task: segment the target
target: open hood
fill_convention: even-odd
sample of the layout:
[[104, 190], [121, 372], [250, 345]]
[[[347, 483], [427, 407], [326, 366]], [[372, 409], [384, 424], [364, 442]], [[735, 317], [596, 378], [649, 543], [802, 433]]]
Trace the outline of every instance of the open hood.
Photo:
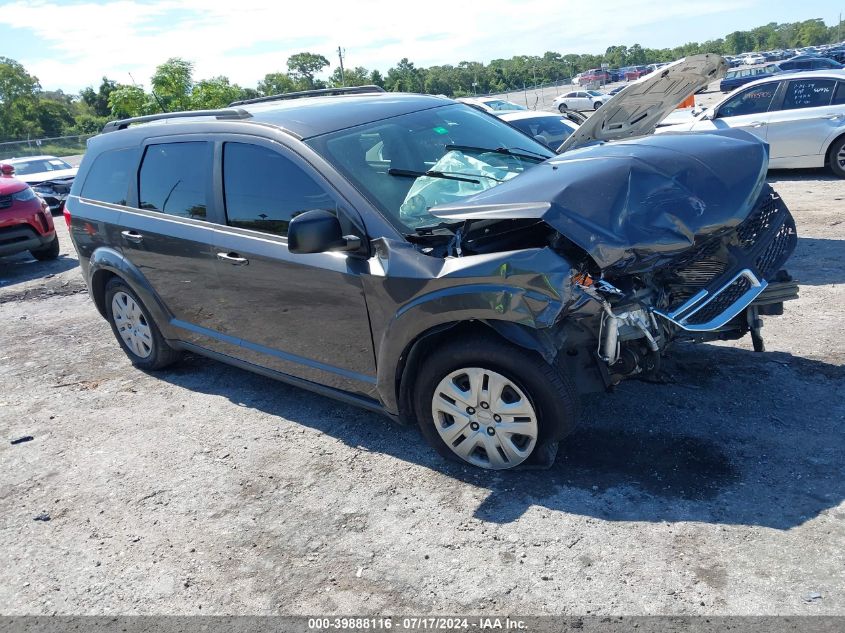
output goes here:
[[596, 142], [625, 139], [651, 134], [662, 120], [681, 104], [683, 100], [725, 74], [729, 66], [721, 56], [714, 54], [702, 54], [688, 57], [665, 66], [627, 86], [587, 119], [561, 146], [558, 151], [563, 152]]
[[611, 274], [640, 272], [670, 259], [705, 238], [737, 225], [747, 217], [761, 193], [768, 164], [768, 146], [752, 134], [737, 130], [708, 133], [668, 133], [634, 140], [586, 147], [553, 158], [500, 185], [456, 203], [431, 207], [430, 214], [448, 221], [471, 220], [541, 219], [589, 254], [600, 268]]

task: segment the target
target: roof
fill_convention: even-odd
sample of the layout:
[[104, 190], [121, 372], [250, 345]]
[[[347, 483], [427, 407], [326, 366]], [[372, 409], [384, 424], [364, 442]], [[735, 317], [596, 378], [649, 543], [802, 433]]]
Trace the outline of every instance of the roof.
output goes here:
[[500, 119], [507, 121], [511, 121], [536, 118], [545, 118], [549, 117], [561, 119], [562, 115], [559, 113], [550, 111], [521, 110], [523, 111], [518, 111], [504, 112], [498, 115]]
[[2, 159], [2, 162], [6, 163], [13, 164], [17, 162], [24, 162], [38, 160], [61, 160], [65, 162], [64, 160], [55, 156], [49, 155], [40, 155], [36, 156], [29, 156], [15, 157], [7, 159]]
[[794, 79], [801, 79], [824, 78], [830, 79], [845, 80], [845, 69], [820, 69], [822, 70], [787, 72], [769, 74], [762, 78], [746, 84], [740, 87], [744, 90], [751, 87], [774, 81], [780, 81]]
[[252, 115], [251, 121], [267, 123], [281, 127], [303, 139], [417, 111], [456, 103], [450, 99], [426, 95], [387, 92], [369, 94], [324, 96], [246, 104], [241, 107]]

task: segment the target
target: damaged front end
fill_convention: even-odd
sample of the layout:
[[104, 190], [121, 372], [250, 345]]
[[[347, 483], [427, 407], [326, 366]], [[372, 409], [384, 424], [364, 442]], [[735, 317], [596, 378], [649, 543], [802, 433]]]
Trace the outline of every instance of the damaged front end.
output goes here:
[[784, 301], [797, 298], [799, 288], [782, 267], [798, 243], [793, 219], [782, 199], [765, 183], [768, 147], [746, 133], [730, 132], [713, 134], [671, 135], [579, 149], [547, 161], [516, 178], [456, 204], [434, 207], [430, 213], [448, 222], [463, 221], [464, 239], [457, 242], [466, 254], [490, 252], [472, 226], [484, 226], [501, 219], [516, 227], [510, 242], [500, 240], [493, 248], [510, 251], [528, 234], [535, 245], [544, 230], [546, 243], [572, 266], [570, 298], [550, 327], [559, 358], [569, 364], [582, 392], [612, 385], [625, 378], [652, 374], [659, 369], [661, 355], [674, 340], [697, 341], [737, 339], [751, 332], [755, 350], [763, 350], [760, 316], [782, 314]]

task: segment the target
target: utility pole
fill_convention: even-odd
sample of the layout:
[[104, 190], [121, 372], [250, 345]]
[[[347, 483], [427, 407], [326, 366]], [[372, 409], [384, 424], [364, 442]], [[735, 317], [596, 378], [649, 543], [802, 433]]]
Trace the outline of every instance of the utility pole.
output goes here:
[[345, 85], [345, 78], [343, 60], [343, 50], [339, 45], [337, 51], [338, 52], [340, 69], [341, 75], [341, 82], [344, 87]]

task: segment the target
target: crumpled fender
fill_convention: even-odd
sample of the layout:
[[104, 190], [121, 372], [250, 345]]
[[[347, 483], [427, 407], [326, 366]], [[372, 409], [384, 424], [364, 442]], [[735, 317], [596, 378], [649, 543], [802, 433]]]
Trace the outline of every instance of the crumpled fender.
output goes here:
[[[530, 331], [550, 328], [573, 300], [571, 278], [573, 271], [568, 261], [550, 248], [537, 248], [445, 259], [426, 256], [407, 243], [382, 239], [375, 242], [375, 255], [370, 261], [371, 274], [362, 277], [369, 305], [372, 331], [381, 334], [375, 342], [378, 372], [377, 388], [388, 410], [395, 412], [397, 408], [396, 391], [397, 371], [409, 346], [427, 332], [446, 325], [471, 320], [509, 324], [497, 329], [510, 340], [516, 337], [514, 328]], [[529, 333], [516, 342], [534, 348], [538, 345]]]

